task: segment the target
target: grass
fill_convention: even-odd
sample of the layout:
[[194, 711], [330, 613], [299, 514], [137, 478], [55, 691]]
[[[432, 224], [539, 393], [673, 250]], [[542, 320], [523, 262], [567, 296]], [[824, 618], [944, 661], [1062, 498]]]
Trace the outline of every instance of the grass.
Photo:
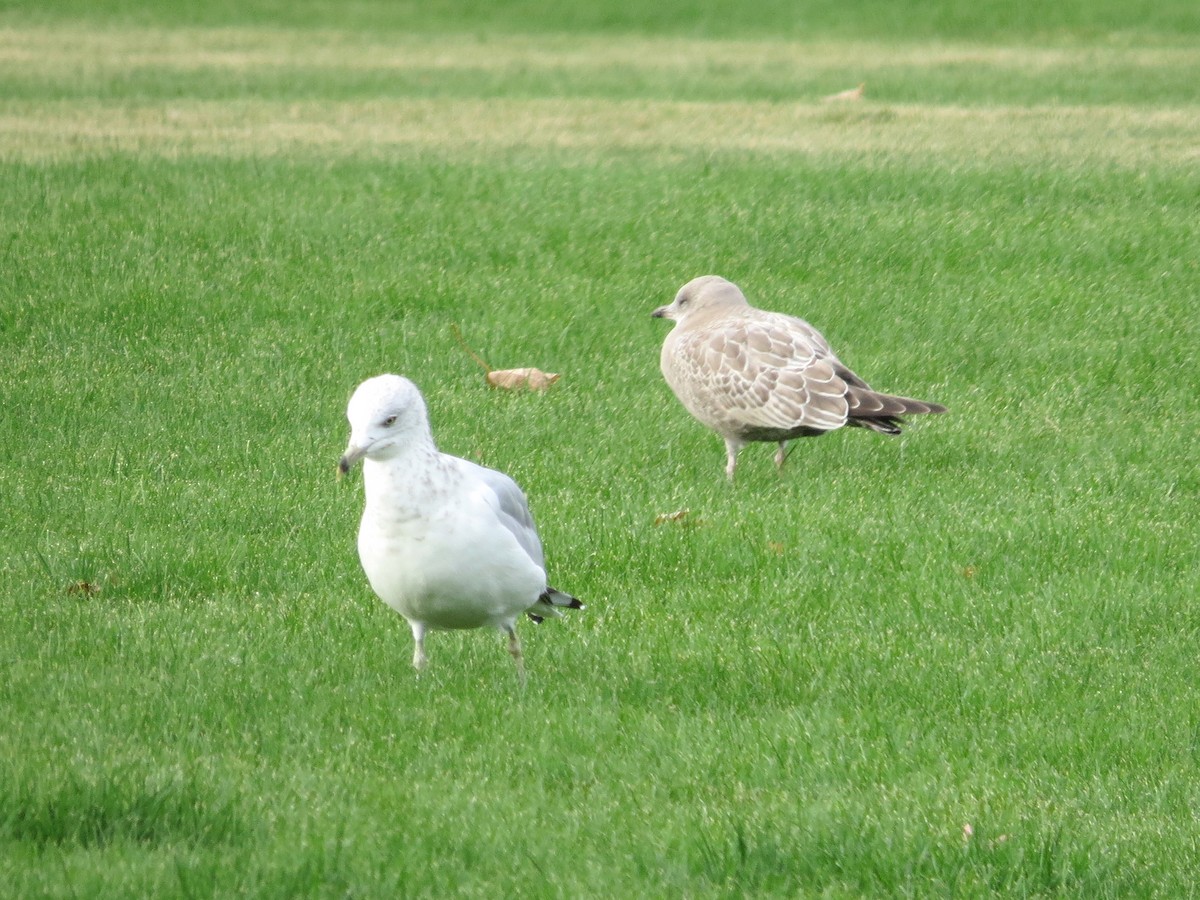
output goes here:
[[882, 0], [861, 0], [852, 4], [829, 0], [807, 0], [802, 5], [784, 0], [765, 0], [749, 10], [736, 0], [671, 0], [651, 6], [631, 0], [610, 0], [597, 4], [565, 4], [544, 0], [437, 0], [419, 5], [362, 0], [333, 4], [325, 0], [259, 0], [251, 5], [227, 0], [205, 4], [149, 3], [144, 0], [107, 0], [102, 6], [82, 0], [47, 0], [34, 6], [11, 2], [3, 10], [7, 19], [22, 24], [70, 20], [101, 24], [224, 27], [230, 25], [285, 26], [308, 29], [334, 26], [350, 30], [431, 33], [458, 32], [491, 34], [548, 33], [680, 35], [686, 37], [774, 36], [799, 37], [817, 33], [831, 36], [936, 39], [947, 36], [1021, 41], [1048, 37], [1101, 43], [1116, 37], [1166, 36], [1183, 41], [1200, 30], [1200, 12], [1186, 0], [1132, 4], [1108, 0], [1047, 6], [1034, 0], [944, 0], [923, 4], [898, 4]]
[[[955, 3], [921, 5], [907, 29], [851, 28], [832, 7], [810, 6], [819, 29], [775, 32], [782, 4], [722, 35], [700, 14], [673, 28], [614, 2], [584, 15], [522, 3], [453, 28], [448, 7], [388, 7], [303, 4], [290, 24], [275, 6], [48, 5], [0, 12], [0, 451], [0, 616], [0, 892], [7, 896], [821, 896], [906, 895], [1188, 896], [1194, 893], [1198, 753], [1196, 403], [1195, 114], [1191, 6], [1166, 4], [1136, 24], [1116, 5], [1037, 26], [985, 3], [973, 31]], [[353, 549], [362, 485], [333, 478], [350, 390], [382, 370], [405, 372], [424, 388], [442, 448], [512, 472], [532, 498], [555, 584], [586, 599], [585, 613], [522, 631], [531, 683], [520, 693], [497, 635], [433, 634], [428, 674], [414, 677], [407, 626], [370, 594]], [[735, 486], [724, 484], [721, 442], [685, 416], [656, 373], [663, 324], [647, 316], [691, 276], [712, 270], [736, 280], [756, 303], [810, 318], [870, 382], [951, 406], [892, 440], [856, 431], [798, 443], [780, 479], [764, 447], [744, 452]], [[496, 367], [533, 365], [564, 375], [547, 395], [489, 392], [450, 325]], [[819, 103], [821, 95], [867, 79], [868, 99], [852, 107]]]

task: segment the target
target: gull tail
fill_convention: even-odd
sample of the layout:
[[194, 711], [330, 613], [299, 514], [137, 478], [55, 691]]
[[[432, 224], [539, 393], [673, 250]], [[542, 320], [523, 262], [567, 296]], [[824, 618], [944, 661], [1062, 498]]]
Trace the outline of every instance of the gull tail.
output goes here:
[[852, 387], [847, 396], [849, 407], [847, 424], [865, 427], [877, 432], [887, 434], [900, 434], [903, 422], [901, 416], [913, 414], [935, 414], [947, 412], [946, 407], [936, 403], [885, 394], [867, 389]]
[[529, 618], [536, 623], [541, 623], [545, 617], [563, 617], [560, 608], [579, 609], [585, 609], [584, 604], [576, 598], [564, 592], [548, 587], [538, 599], [537, 603], [526, 612]]

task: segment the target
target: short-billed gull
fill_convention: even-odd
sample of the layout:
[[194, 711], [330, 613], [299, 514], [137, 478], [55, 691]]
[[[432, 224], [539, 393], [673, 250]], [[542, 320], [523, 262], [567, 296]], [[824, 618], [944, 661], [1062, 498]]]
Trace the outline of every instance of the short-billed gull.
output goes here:
[[751, 307], [739, 287], [717, 275], [696, 277], [681, 288], [671, 304], [656, 309], [651, 315], [676, 322], [662, 345], [660, 364], [666, 380], [681, 403], [699, 421], [722, 436], [727, 450], [726, 475], [732, 480], [739, 451], [750, 442], [778, 442], [775, 464], [782, 468], [788, 439], [822, 434], [845, 425], [865, 427], [884, 434], [899, 434], [903, 414], [946, 412], [939, 404], [876, 392], [836, 358], [825, 338], [803, 319]]
[[427, 630], [466, 629], [490, 626], [505, 632], [520, 678], [524, 679], [522, 652], [514, 623], [523, 612], [539, 623], [545, 616], [560, 616], [559, 607], [583, 608], [578, 599], [548, 586], [541, 543], [523, 492], [508, 475], [438, 451], [434, 442], [423, 397], [411, 380], [387, 373], [364, 381], [352, 394], [347, 411], [352, 436], [338, 466], [344, 474], [361, 458], [366, 503], [358, 536], [358, 551], [365, 573], [377, 596], [409, 621], [415, 642], [413, 664], [419, 671], [427, 664], [424, 641]]

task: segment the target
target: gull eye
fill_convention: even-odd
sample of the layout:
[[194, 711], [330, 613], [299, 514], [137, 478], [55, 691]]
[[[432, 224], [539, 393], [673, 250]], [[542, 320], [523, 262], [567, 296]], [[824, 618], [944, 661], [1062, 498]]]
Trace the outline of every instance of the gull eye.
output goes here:
[[394, 425], [398, 416], [392, 415], [385, 419], [382, 423], [384, 427], [390, 427]]

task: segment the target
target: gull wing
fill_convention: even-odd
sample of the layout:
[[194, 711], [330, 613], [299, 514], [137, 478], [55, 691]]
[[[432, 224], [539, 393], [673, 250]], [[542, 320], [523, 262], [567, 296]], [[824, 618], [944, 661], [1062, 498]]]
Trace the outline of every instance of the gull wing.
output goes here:
[[499, 520], [513, 535], [535, 564], [545, 571], [544, 552], [525, 495], [519, 486], [506, 474], [457, 457], [452, 457], [465, 472], [481, 481], [491, 492], [495, 499], [493, 506]]
[[702, 420], [710, 419], [712, 426], [737, 433], [770, 433], [804, 429], [819, 433], [845, 425], [848, 413], [846, 371], [821, 335], [805, 321], [781, 314], [761, 313], [756, 316], [723, 320], [690, 333], [685, 330], [673, 348], [675, 365], [683, 377], [683, 388], [695, 405], [708, 409]]

